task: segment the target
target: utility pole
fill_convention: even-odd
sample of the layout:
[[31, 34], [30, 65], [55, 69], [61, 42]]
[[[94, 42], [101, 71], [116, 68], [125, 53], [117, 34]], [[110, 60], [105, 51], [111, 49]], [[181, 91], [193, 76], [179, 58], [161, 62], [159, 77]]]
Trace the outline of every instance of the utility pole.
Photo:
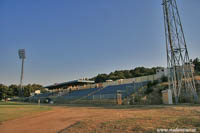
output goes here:
[[23, 92], [24, 90], [23, 86], [24, 72], [24, 61], [26, 57], [25, 56], [25, 49], [19, 49], [18, 53], [19, 55], [19, 59], [23, 60], [22, 61], [21, 71], [20, 82], [20, 89], [19, 96], [23, 96]]
[[178, 103], [181, 99], [185, 99], [187, 101], [194, 99], [197, 103], [198, 99], [198, 96], [197, 96], [195, 84], [194, 77], [192, 69], [192, 64], [191, 64], [187, 48], [187, 46], [180, 18], [177, 5], [176, 0], [163, 0], [163, 6], [164, 20], [165, 28], [166, 46], [167, 56], [168, 74], [169, 88], [172, 91], [175, 98], [175, 102]]

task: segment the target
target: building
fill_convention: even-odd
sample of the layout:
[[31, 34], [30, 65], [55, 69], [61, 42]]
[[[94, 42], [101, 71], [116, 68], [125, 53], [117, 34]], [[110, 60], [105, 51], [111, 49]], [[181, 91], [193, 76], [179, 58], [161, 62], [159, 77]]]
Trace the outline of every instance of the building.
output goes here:
[[36, 94], [40, 94], [41, 92], [41, 90], [35, 90], [34, 94], [35, 93]]
[[172, 93], [170, 89], [166, 89], [168, 90], [163, 90], [162, 93], [162, 98], [163, 104], [173, 104], [172, 97]]
[[157, 69], [156, 72], [157, 77], [161, 77], [166, 76], [167, 77], [169, 72], [167, 68], [162, 67], [162, 68]]
[[76, 80], [60, 83], [59, 83], [52, 85], [46, 86], [43, 88], [48, 88], [48, 90], [56, 90], [65, 89], [74, 90], [78, 90], [87, 88], [91, 88], [91, 85], [94, 84], [94, 81], [87, 80], [83, 79], [78, 79], [80, 80]]

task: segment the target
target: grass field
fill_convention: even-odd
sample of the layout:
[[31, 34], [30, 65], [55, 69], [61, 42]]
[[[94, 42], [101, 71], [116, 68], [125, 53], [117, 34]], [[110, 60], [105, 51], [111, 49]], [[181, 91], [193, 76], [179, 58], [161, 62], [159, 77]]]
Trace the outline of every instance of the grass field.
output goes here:
[[[169, 106], [161, 105], [121, 106], [80, 106], [76, 105], [54, 106], [46, 106], [30, 105], [19, 103], [0, 103], [0, 117], [1, 121], [2, 121], [9, 120], [1, 124], [0, 125], [0, 131], [7, 133], [13, 132], [18, 133], [79, 133], [144, 133], [156, 133], [158, 129], [194, 129], [198, 132], [200, 132], [200, 105], [175, 105]], [[40, 111], [51, 110], [51, 111], [37, 113], [35, 114], [33, 113]], [[25, 116], [29, 116], [22, 119], [19, 117]], [[10, 119], [14, 119], [18, 118], [20, 119], [9, 121]], [[32, 114], [31, 117], [27, 114]]]
[[[144, 133], [156, 133], [158, 128], [159, 129], [194, 129], [197, 131], [195, 132], [200, 132], [200, 107], [198, 106], [190, 106], [186, 105], [180, 106], [164, 106], [160, 105], [162, 106], [131, 106], [108, 108], [108, 111], [101, 114], [103, 116], [98, 118], [97, 119], [97, 115], [95, 119], [90, 118], [86, 120], [82, 120], [77, 122], [70, 126], [60, 131], [60, 133], [94, 133], [92, 132], [99, 133], [132, 133], [130, 132], [137, 133], [139, 132]], [[108, 112], [113, 111], [113, 114]]]
[[8, 102], [0, 102], [0, 123], [4, 121], [10, 120], [13, 119], [20, 118], [24, 116], [33, 114], [34, 113], [48, 110], [52, 109], [50, 107], [46, 106], [33, 105], [24, 103]]

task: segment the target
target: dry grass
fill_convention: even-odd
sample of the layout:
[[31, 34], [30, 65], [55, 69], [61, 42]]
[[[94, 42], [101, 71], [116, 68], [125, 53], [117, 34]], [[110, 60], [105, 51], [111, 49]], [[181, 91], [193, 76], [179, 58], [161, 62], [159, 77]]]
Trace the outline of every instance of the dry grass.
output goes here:
[[7, 102], [0, 102], [0, 123], [4, 121], [10, 120], [13, 119], [20, 118], [24, 116], [29, 115], [33, 113], [47, 110], [50, 110], [50, 107], [45, 106], [33, 105], [23, 103]]
[[[161, 128], [195, 128], [199, 133], [200, 129], [200, 106], [182, 105], [176, 106], [152, 105], [148, 105], [118, 106], [113, 106], [87, 107], [82, 106], [82, 107], [74, 105], [73, 106], [51, 106], [52, 110], [47, 112], [39, 113], [39, 115], [33, 115], [30, 117], [25, 117], [21, 119], [6, 122], [0, 125], [0, 130], [5, 133], [9, 132], [22, 133], [30, 132], [28, 133], [57, 133], [55, 132], [64, 133], [141, 133], [151, 133], [156, 132], [156, 129]], [[18, 109], [21, 107], [19, 105]], [[21, 105], [22, 107], [25, 105]]]
[[200, 131], [200, 111], [200, 107], [175, 107], [155, 108], [146, 108], [140, 107], [136, 108], [124, 109], [119, 110], [121, 109], [116, 110], [110, 109], [104, 112], [101, 108], [98, 112], [94, 112], [100, 115], [95, 115], [95, 117], [91, 117], [77, 122], [63, 130], [61, 130], [61, 133], [91, 133], [95, 132], [102, 133], [120, 133], [141, 132], [145, 132], [149, 133], [156, 132], [156, 129], [163, 128], [194, 128]]

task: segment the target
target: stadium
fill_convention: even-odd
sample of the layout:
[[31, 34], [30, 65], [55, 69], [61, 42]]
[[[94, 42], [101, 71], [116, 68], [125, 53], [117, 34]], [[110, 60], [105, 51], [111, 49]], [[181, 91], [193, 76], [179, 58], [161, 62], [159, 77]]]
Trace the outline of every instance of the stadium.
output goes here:
[[28, 97], [30, 98], [25, 101], [34, 102], [38, 102], [39, 99], [42, 102], [48, 102], [60, 104], [63, 103], [91, 103], [98, 104], [96, 103], [113, 104], [122, 104], [123, 100], [127, 99], [131, 99], [130, 97], [134, 94], [138, 92], [140, 90], [145, 91], [145, 85], [146, 87], [149, 82], [160, 81], [162, 77], [166, 76], [167, 72], [157, 70], [157, 72], [155, 75], [151, 75], [134, 78], [126, 79], [120, 79], [115, 81], [109, 80], [106, 81], [108, 82], [96, 83], [93, 81], [82, 79], [67, 82], [46, 86], [43, 88], [47, 88], [49, 92], [47, 93], [42, 94], [38, 94], [34, 96]]
[[[9, 1], [3, 0], [0, 4], [1, 13], [0, 18], [4, 18], [0, 22], [1, 29], [0, 48], [1, 75], [0, 78], [0, 132], [3, 133], [145, 133], [178, 132], [182, 133], [189, 132], [200, 132], [200, 70], [199, 47], [199, 31], [196, 27], [199, 23], [200, 17], [198, 17], [200, 9], [198, 1], [164, 0], [159, 1], [132, 0], [122, 1], [108, 0], [94, 1], [90, 0], [68, 1], [62, 0], [56, 1], [52, 0], [34, 1]], [[181, 10], [185, 9], [184, 22], [189, 25], [187, 31], [191, 30], [190, 41], [191, 45], [187, 45], [178, 9], [177, 3], [182, 4]], [[16, 49], [18, 49], [18, 62], [20, 59], [20, 65], [16, 65]], [[193, 47], [190, 58], [188, 51], [189, 47]], [[20, 74], [19, 86], [17, 80]], [[161, 13], [159, 8], [162, 8], [163, 12]], [[80, 78], [82, 77], [92, 77], [90, 78]], [[164, 17], [164, 26], [162, 25]]]

